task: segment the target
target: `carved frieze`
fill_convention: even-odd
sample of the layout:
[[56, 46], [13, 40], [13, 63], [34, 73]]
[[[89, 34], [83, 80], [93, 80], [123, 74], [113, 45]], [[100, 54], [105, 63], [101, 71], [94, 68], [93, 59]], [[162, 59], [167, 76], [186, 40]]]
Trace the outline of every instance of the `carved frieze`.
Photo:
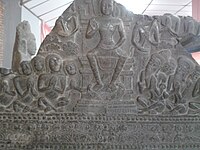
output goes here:
[[58, 19], [52, 31], [42, 43], [36, 56], [30, 61], [21, 61], [16, 71], [5, 70], [1, 72], [0, 91], [0, 121], [2, 132], [0, 130], [1, 140], [0, 147], [5, 149], [101, 149], [170, 150], [178, 149], [191, 150], [200, 150], [200, 144], [200, 116], [200, 67], [192, 58], [185, 48], [193, 43], [192, 39], [198, 39], [199, 31], [199, 23], [189, 17], [177, 17], [170, 14], [159, 16], [136, 15], [128, 11], [121, 5], [112, 0], [75, 0], [72, 4]]

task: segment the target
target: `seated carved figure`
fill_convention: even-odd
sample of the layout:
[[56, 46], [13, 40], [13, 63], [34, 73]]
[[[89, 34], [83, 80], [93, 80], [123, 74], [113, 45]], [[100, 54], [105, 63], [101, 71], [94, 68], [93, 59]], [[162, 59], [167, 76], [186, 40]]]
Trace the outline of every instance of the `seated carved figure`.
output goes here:
[[174, 75], [172, 76], [170, 76], [168, 84], [168, 89], [173, 89], [170, 91], [174, 92], [173, 88], [177, 87], [179, 90], [180, 95], [178, 99], [176, 99], [176, 101], [181, 103], [185, 103], [185, 101], [183, 101], [182, 96], [182, 95], [184, 91], [187, 87], [187, 83], [186, 78], [187, 79], [190, 73], [194, 68], [194, 66], [193, 62], [191, 62], [188, 58], [184, 57], [179, 57], [177, 61], [177, 67]]
[[15, 76], [14, 74], [10, 74], [5, 76], [1, 75], [0, 86], [0, 111], [4, 111], [6, 109], [7, 109], [6, 111], [11, 111], [13, 110], [9, 110], [9, 107], [15, 99], [16, 94], [13, 83], [12, 81]]
[[[96, 81], [96, 85], [93, 88], [93, 90], [98, 91], [103, 88], [104, 84], [101, 79], [100, 72], [96, 56], [101, 55], [109, 55], [110, 53], [114, 53], [118, 58], [118, 60], [112, 76], [111, 81], [109, 81], [108, 86], [112, 91], [116, 90], [115, 82], [123, 68], [124, 65], [127, 58], [127, 56], [126, 52], [121, 50], [120, 47], [124, 42], [126, 38], [125, 39], [125, 35], [124, 26], [122, 21], [120, 18], [114, 17], [112, 16], [113, 8], [113, 0], [102, 0], [101, 3], [101, 10], [102, 16], [97, 17], [90, 19], [87, 29], [86, 36], [86, 38], [91, 38], [97, 33], [99, 33], [100, 37], [100, 41], [99, 41], [97, 46], [92, 50], [91, 50], [87, 53], [87, 57], [89, 61], [92, 71]], [[119, 39], [116, 43], [113, 38], [113, 36], [116, 31], [119, 33]]]
[[45, 68], [45, 60], [43, 56], [39, 55], [35, 56], [31, 61], [32, 69], [33, 69], [32, 78], [33, 78], [35, 82], [35, 86], [37, 90], [38, 94], [37, 98], [34, 100], [30, 107], [32, 113], [33, 112], [38, 112], [39, 110], [39, 100], [38, 100], [41, 93], [38, 90], [38, 81], [37, 83], [40, 74], [44, 73], [46, 71]]
[[195, 84], [194, 83], [194, 88], [192, 90], [192, 99], [189, 103], [189, 109], [190, 107], [189, 112], [191, 114], [200, 114], [200, 75], [198, 75], [197, 78], [197, 80]]
[[39, 103], [41, 103], [49, 108], [49, 107], [54, 110], [56, 111], [56, 109], [55, 107], [57, 103], [57, 101], [60, 95], [64, 94], [65, 89], [66, 85], [66, 77], [61, 73], [62, 61], [61, 57], [58, 55], [54, 54], [50, 54], [46, 59], [47, 70], [48, 69], [49, 69], [49, 73], [42, 74], [39, 76], [38, 83], [38, 90], [43, 93], [44, 93], [45, 97], [41, 98]]
[[36, 74], [38, 75], [45, 71], [45, 61], [44, 57], [43, 57], [39, 55], [35, 56], [31, 61], [31, 62], [33, 70], [35, 73]]
[[33, 76], [30, 74], [32, 74], [32, 70], [29, 62], [27, 61], [23, 61], [20, 65], [21, 67], [22, 75], [16, 76], [13, 81], [17, 92], [18, 94], [18, 101], [15, 101], [13, 104], [13, 108], [14, 106], [15, 111], [23, 111], [23, 109], [28, 108], [29, 110], [29, 107], [31, 104], [35, 99], [35, 98], [38, 94], [36, 90], [35, 83]]
[[164, 59], [160, 54], [156, 53], [155, 53], [153, 54], [152, 54], [146, 66], [145, 71], [145, 78], [146, 86], [149, 87], [150, 83], [151, 76], [157, 73], [162, 65], [164, 61]]
[[167, 91], [169, 95], [169, 97], [167, 101], [166, 102], [167, 108], [169, 112], [169, 113], [173, 113], [184, 114], [187, 112], [187, 103], [188, 99], [185, 99], [184, 96], [186, 94], [184, 94], [186, 90], [190, 90], [188, 88], [188, 81], [186, 80], [188, 77], [190, 73], [194, 68], [194, 64], [189, 60], [185, 57], [179, 57], [177, 61], [177, 66], [174, 74], [171, 74], [169, 77], [167, 87]]
[[147, 65], [145, 70], [142, 71], [139, 79], [138, 86], [140, 94], [144, 94], [141, 98], [140, 95], [137, 99], [137, 103], [141, 110], [141, 112], [148, 112], [146, 111], [157, 113], [163, 113], [165, 110], [166, 103], [165, 103], [169, 96], [169, 94], [167, 88], [167, 84], [169, 79], [168, 76], [172, 75], [175, 71], [175, 67], [176, 65], [173, 59], [170, 58], [171, 54], [170, 50], [165, 49], [167, 50], [162, 50], [157, 53], [152, 54], [152, 55]]
[[166, 87], [167, 77], [164, 73], [160, 72], [156, 74], [151, 76], [150, 83], [149, 87], [143, 90], [142, 92], [143, 96], [141, 98], [140, 96], [138, 97], [136, 102], [139, 107], [140, 113], [146, 113], [144, 112], [155, 113], [163, 113], [163, 112], [165, 108], [165, 101], [167, 97], [168, 99], [168, 94], [166, 91]]
[[79, 71], [80, 71], [77, 64], [77, 60], [73, 58], [70, 58], [65, 61], [63, 66], [64, 72], [68, 78], [65, 91], [65, 97], [62, 98], [58, 100], [57, 106], [60, 107], [64, 106], [66, 110], [64, 111], [73, 111], [76, 105], [80, 99], [81, 97], [81, 92], [83, 91], [81, 85], [82, 82], [81, 77]]
[[198, 86], [198, 81], [200, 77], [200, 66], [196, 66], [194, 71], [192, 71], [189, 75], [186, 80], [186, 87], [183, 91], [182, 93], [183, 99], [185, 99], [186, 102], [188, 98], [189, 99], [192, 101], [195, 100], [200, 100], [196, 97], [199, 97], [197, 96], [198, 91], [197, 84]]

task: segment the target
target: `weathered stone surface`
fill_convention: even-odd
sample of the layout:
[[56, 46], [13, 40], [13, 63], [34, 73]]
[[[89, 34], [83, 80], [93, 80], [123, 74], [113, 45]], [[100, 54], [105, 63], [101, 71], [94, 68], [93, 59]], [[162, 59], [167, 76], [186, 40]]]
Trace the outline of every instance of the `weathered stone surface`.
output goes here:
[[32, 57], [36, 54], [36, 40], [34, 35], [35, 34], [31, 33], [30, 23], [29, 25], [28, 21], [23, 21], [17, 26], [16, 30], [16, 34], [15, 43], [13, 51], [12, 68], [13, 71], [18, 71], [19, 66], [22, 61], [30, 61]]
[[98, 150], [96, 149], [105, 150], [105, 149], [112, 150], [152, 150], [199, 150], [200, 146], [199, 128], [200, 120], [199, 116], [150, 116], [122, 115], [98, 115], [80, 114], [82, 113], [74, 114], [68, 113], [66, 114], [22, 114], [24, 115], [16, 114], [4, 114], [0, 115], [0, 126], [2, 130], [0, 131], [1, 137], [1, 141], [0, 145], [1, 149], [6, 149], [11, 150], [15, 149], [24, 150], [43, 150], [50, 149], [55, 150], [59, 149], [70, 150], [74, 149], [83, 150]]
[[0, 118], [2, 133], [2, 148], [13, 149], [105, 149], [167, 150], [182, 149], [198, 150], [200, 146], [199, 128], [200, 124], [200, 67], [185, 49], [195, 41], [191, 39], [198, 39], [200, 24], [189, 17], [176, 17], [170, 14], [166, 14], [162, 16], [151, 16], [136, 15], [128, 11], [122, 6], [111, 0], [75, 0], [71, 6], [57, 20], [54, 28], [41, 45], [37, 55], [30, 61], [23, 61], [17, 69], [19, 71], [2, 70], [0, 86], [0, 105], [1, 111]]

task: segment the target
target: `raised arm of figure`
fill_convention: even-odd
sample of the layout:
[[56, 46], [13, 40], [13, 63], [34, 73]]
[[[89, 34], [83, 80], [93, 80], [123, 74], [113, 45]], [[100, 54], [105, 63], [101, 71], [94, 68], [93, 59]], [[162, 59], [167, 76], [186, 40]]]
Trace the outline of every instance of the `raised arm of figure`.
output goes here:
[[[137, 49], [141, 51], [145, 51], [144, 47], [143, 46], [146, 38], [145, 35], [145, 30], [144, 29], [139, 26], [141, 25], [136, 24], [133, 30], [132, 39], [132, 43], [135, 47], [136, 46]], [[139, 36], [139, 40], [137, 42], [136, 39], [137, 41], [137, 36]]]
[[113, 49], [115, 49], [119, 47], [124, 43], [126, 39], [124, 26], [122, 20], [119, 21], [118, 29], [119, 35], [120, 37], [118, 41], [114, 47]]
[[149, 40], [151, 44], [156, 46], [157, 45], [160, 43], [159, 30], [158, 24], [156, 18], [152, 23], [150, 31], [150, 39]]
[[86, 32], [86, 38], [89, 39], [93, 37], [97, 31], [98, 29], [98, 24], [95, 19], [96, 18], [94, 18], [90, 20], [88, 24], [88, 26]]

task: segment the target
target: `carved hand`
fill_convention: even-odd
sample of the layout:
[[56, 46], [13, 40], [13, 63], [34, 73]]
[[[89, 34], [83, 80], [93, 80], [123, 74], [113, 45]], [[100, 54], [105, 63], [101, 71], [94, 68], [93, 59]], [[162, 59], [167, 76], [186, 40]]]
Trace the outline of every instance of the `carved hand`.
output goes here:
[[50, 88], [54, 87], [56, 83], [57, 82], [56, 77], [52, 77], [50, 80], [49, 85]]
[[90, 23], [91, 27], [93, 30], [97, 30], [98, 28], [98, 26], [96, 21], [93, 17], [93, 19], [91, 19]]

